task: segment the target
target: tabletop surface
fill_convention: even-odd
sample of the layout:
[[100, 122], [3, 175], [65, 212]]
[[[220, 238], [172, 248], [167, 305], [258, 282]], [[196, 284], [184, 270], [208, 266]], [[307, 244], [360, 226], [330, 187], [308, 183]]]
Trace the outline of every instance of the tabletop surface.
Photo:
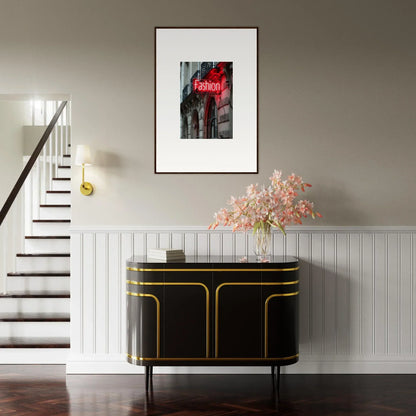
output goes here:
[[255, 256], [251, 256], [247, 257], [243, 256], [186, 256], [185, 260], [172, 260], [166, 261], [154, 259], [146, 256], [133, 256], [127, 260], [127, 266], [130, 267], [157, 265], [160, 267], [160, 265], [176, 267], [196, 264], [201, 265], [205, 264], [207, 267], [211, 267], [217, 264], [223, 266], [227, 265], [240, 268], [247, 264], [251, 266], [256, 265], [262, 268], [281, 266], [287, 267], [294, 266], [294, 267], [298, 265], [298, 258], [291, 256], [271, 256], [270, 261], [264, 262], [258, 262]]

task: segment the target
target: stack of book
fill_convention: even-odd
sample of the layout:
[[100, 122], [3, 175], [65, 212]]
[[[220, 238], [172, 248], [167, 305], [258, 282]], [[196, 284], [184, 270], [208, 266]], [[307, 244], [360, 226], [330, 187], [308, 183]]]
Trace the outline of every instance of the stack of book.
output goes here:
[[185, 259], [185, 255], [183, 250], [179, 249], [149, 249], [147, 255], [148, 259], [152, 259], [162, 261], [184, 261]]

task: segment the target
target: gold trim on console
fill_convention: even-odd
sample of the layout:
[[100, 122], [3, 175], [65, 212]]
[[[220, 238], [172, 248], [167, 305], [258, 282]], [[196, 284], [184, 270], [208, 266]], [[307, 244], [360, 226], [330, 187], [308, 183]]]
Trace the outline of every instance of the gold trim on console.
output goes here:
[[159, 300], [155, 295], [149, 294], [139, 293], [135, 293], [127, 291], [126, 294], [131, 296], [142, 297], [147, 297], [152, 298], [155, 300], [157, 309], [157, 332], [156, 336], [157, 342], [157, 358], [161, 357], [160, 356], [160, 304]]
[[164, 269], [162, 268], [158, 269], [148, 268], [139, 268], [127, 267], [127, 270], [131, 271], [146, 272], [197, 272], [195, 271], [204, 272], [249, 272], [247, 271], [254, 272], [269, 272], [292, 271], [296, 271], [300, 269], [300, 266], [292, 268], [268, 268], [264, 269], [244, 268], [210, 268], [206, 269], [200, 268], [188, 268], [184, 269], [176, 268], [178, 269], [172, 268], [174, 269], [168, 268]]
[[284, 360], [290, 360], [299, 357], [299, 353], [291, 356], [283, 357], [279, 357], [261, 358], [257, 357], [251, 358], [235, 358], [237, 357], [228, 358], [220, 357], [222, 358], [215, 357], [217, 358], [203, 358], [205, 357], [197, 358], [147, 358], [134, 356], [127, 353], [128, 357], [138, 361], [151, 361], [155, 360], [162, 361], [217, 361], [268, 361], [277, 360], [275, 361]]
[[206, 357], [209, 357], [209, 299], [209, 291], [208, 287], [204, 284], [199, 282], [146, 282], [127, 280], [126, 282], [129, 284], [144, 286], [151, 286], [155, 285], [162, 286], [200, 286], [204, 288], [206, 293]]
[[[219, 313], [219, 290], [223, 287], [227, 285], [232, 286], [253, 286], [257, 285], [259, 286], [274, 285], [278, 286], [283, 285], [291, 285], [298, 284], [299, 280], [294, 281], [286, 282], [228, 282], [220, 284], [216, 289], [215, 298], [215, 357], [218, 357], [218, 345], [219, 333], [218, 335], [219, 329], [218, 321]], [[295, 294], [281, 294], [287, 296], [292, 296]], [[295, 292], [296, 295], [300, 292]], [[265, 340], [267, 339], [265, 333]]]
[[273, 294], [268, 297], [265, 302], [265, 324], [264, 322], [265, 328], [265, 347], [264, 345], [265, 351], [265, 357], [269, 356], [268, 355], [268, 309], [269, 301], [273, 298], [278, 297], [295, 296], [299, 294], [299, 290], [295, 292], [291, 293], [285, 293]]

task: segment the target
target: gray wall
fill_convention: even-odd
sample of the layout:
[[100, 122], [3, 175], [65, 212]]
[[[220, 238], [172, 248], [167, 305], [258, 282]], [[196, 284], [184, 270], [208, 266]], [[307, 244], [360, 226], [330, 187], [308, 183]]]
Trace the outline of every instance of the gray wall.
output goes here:
[[0, 210], [16, 182], [23, 168], [23, 126], [25, 118], [25, 113], [26, 107], [24, 102], [20, 101], [12, 101], [4, 100], [0, 95]]
[[[319, 225], [414, 225], [416, 132], [416, 47], [415, 2], [403, 0], [315, 0], [284, 1], [272, 0], [214, 0], [209, 3], [192, 0], [18, 0], [0, 0], [0, 35], [1, 93], [70, 93], [73, 101], [73, 143], [91, 144], [96, 152], [96, 165], [86, 171], [86, 178], [96, 185], [95, 195], [86, 199], [78, 192], [80, 172], [77, 167], [73, 173], [73, 223], [77, 225], [202, 225], [211, 223], [213, 212], [224, 205], [229, 196], [243, 193], [245, 185], [253, 182], [264, 183], [276, 167], [286, 173], [296, 172], [314, 185], [308, 194], [324, 217]], [[153, 175], [154, 26], [200, 26], [259, 26], [259, 175]]]

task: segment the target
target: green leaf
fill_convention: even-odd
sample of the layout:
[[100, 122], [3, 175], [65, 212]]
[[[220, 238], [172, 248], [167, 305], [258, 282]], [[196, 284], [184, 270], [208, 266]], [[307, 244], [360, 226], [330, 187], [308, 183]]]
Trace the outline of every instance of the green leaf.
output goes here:
[[280, 223], [281, 222], [277, 222], [277, 225], [281, 232], [286, 236], [286, 233], [283, 227]]

